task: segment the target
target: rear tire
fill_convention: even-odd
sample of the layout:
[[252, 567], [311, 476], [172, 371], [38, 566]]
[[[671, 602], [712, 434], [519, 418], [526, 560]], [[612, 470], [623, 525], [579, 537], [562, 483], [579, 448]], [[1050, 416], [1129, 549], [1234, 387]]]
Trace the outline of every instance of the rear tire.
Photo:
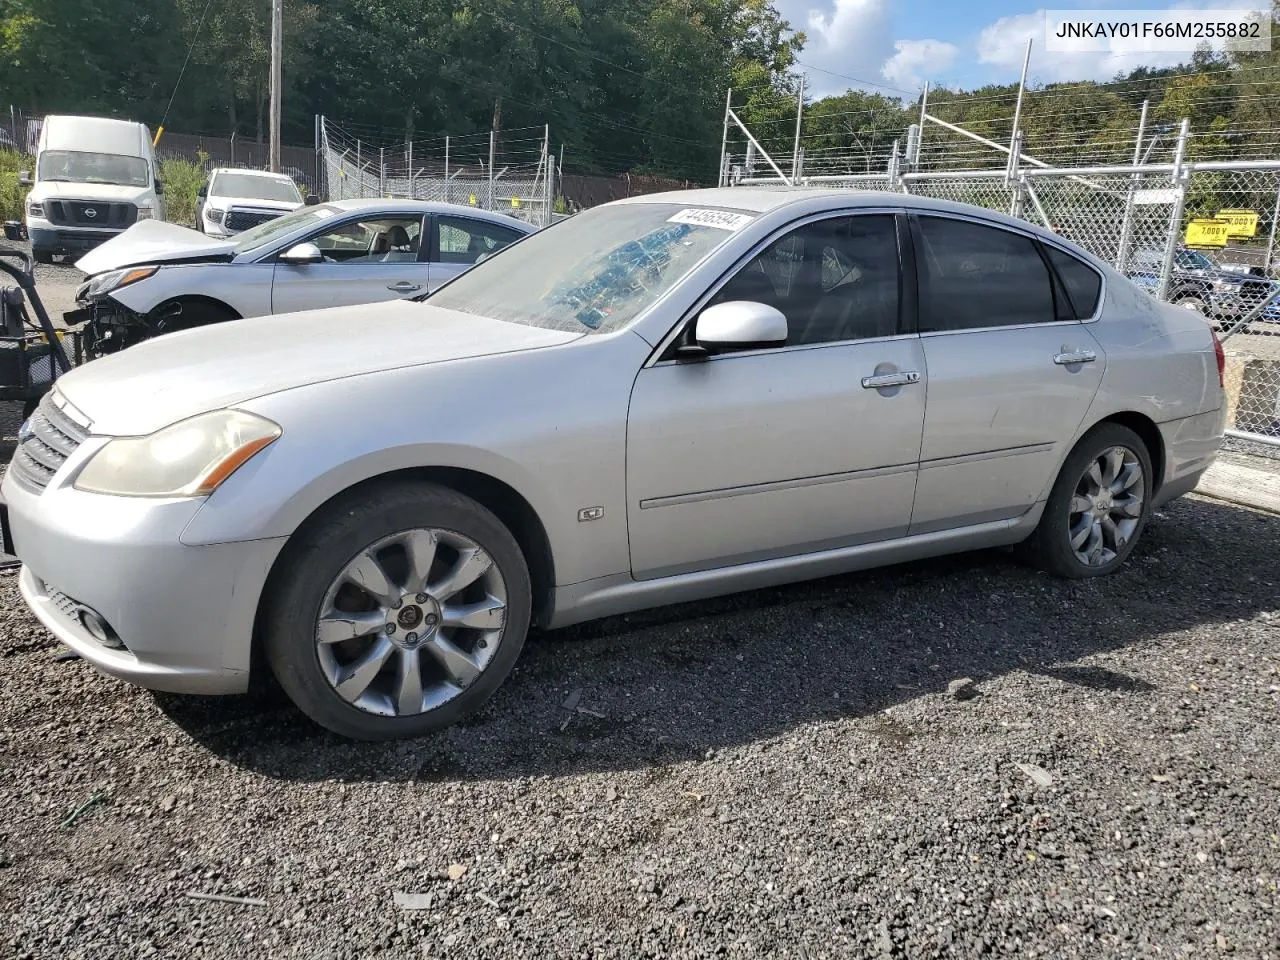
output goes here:
[[1152, 464], [1145, 444], [1134, 431], [1115, 423], [1104, 423], [1089, 431], [1069, 454], [1053, 487], [1036, 530], [1020, 549], [1024, 557], [1040, 568], [1061, 577], [1079, 579], [1110, 574], [1123, 563], [1135, 547], [1149, 519], [1153, 482]]
[[48, 265], [54, 263], [54, 254], [52, 251], [33, 248], [32, 253], [34, 260], [40, 264]]
[[366, 488], [338, 500], [296, 535], [279, 562], [265, 599], [262, 636], [267, 663], [290, 699], [316, 723], [341, 736], [359, 740], [411, 739], [452, 724], [488, 700], [511, 672], [521, 650], [530, 621], [531, 587], [525, 559], [514, 537], [488, 509], [460, 493], [433, 484], [402, 482]]

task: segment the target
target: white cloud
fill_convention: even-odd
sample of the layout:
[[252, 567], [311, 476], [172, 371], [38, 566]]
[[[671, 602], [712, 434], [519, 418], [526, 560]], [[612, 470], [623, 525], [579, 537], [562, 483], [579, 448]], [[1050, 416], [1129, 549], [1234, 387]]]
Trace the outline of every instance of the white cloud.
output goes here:
[[926, 80], [950, 68], [959, 52], [959, 48], [950, 43], [933, 39], [917, 40], [899, 40], [894, 44], [896, 51], [884, 64], [881, 70], [882, 75], [895, 86], [907, 90], [915, 90], [921, 88]]
[[891, 30], [892, 12], [888, 0], [776, 0], [776, 7], [793, 28], [805, 32], [808, 42], [799, 55], [800, 60], [814, 68], [807, 70], [806, 89], [815, 97], [842, 93], [846, 88], [882, 84], [881, 67], [894, 53]]

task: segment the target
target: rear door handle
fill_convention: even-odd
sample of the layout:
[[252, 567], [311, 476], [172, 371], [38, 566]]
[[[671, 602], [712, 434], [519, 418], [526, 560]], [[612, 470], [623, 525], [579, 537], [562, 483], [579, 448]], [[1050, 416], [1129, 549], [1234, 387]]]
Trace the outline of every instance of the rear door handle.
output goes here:
[[917, 383], [920, 379], [919, 373], [915, 371], [902, 371], [902, 372], [882, 374], [862, 378], [861, 383], [862, 387], [868, 389], [878, 389]]
[[1064, 352], [1054, 355], [1053, 362], [1058, 365], [1072, 365], [1093, 362], [1097, 359], [1096, 353], [1088, 350], [1078, 350], [1080, 351]]
[[421, 285], [412, 283], [408, 281], [400, 281], [387, 287], [387, 289], [394, 292], [403, 293], [415, 292], [421, 289]]

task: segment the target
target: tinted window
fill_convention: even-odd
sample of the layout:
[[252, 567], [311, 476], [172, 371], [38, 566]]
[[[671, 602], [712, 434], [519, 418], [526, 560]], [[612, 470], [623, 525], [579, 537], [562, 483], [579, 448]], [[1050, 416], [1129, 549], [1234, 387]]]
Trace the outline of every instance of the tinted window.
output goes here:
[[899, 302], [899, 267], [895, 218], [883, 214], [823, 220], [803, 226], [779, 239], [739, 271], [717, 294], [713, 302], [742, 300], [768, 303], [781, 311], [788, 319], [788, 345], [844, 341], [894, 335], [898, 330]]
[[1065, 287], [1074, 317], [1082, 320], [1092, 317], [1097, 308], [1101, 287], [1101, 277], [1095, 270], [1073, 256], [1046, 244], [1044, 249]]
[[919, 221], [923, 249], [918, 253], [920, 276], [920, 328], [922, 332], [1050, 322], [1055, 320], [1054, 294], [1048, 269], [1030, 238], [1008, 231], [950, 218], [922, 217]]
[[445, 263], [473, 264], [521, 238], [522, 234], [514, 230], [479, 220], [453, 217], [439, 217], [437, 221], [439, 234], [439, 261]]

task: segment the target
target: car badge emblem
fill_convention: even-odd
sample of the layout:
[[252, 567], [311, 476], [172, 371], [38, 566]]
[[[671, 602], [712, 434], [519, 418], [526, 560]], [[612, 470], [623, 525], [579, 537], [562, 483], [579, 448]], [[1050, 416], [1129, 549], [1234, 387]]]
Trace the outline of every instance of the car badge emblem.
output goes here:
[[84, 213], [85, 218], [93, 219], [98, 215], [96, 210], [92, 208], [85, 208]]

